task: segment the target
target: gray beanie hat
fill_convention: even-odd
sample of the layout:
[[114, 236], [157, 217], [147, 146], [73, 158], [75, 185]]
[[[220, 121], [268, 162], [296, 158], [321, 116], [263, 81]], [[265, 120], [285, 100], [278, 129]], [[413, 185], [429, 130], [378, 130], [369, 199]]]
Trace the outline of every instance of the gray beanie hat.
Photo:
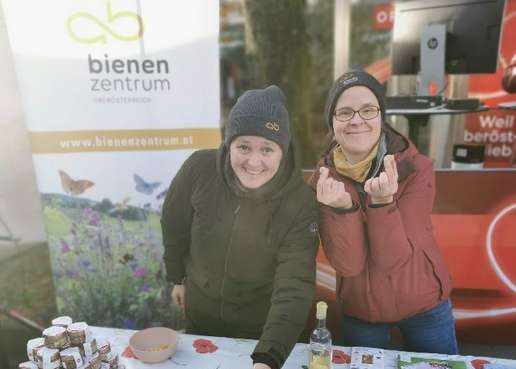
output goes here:
[[227, 149], [236, 137], [244, 135], [249, 135], [260, 136], [273, 141], [280, 145], [284, 156], [288, 150], [291, 138], [289, 128], [289, 117], [285, 105], [285, 96], [279, 87], [272, 85], [264, 89], [249, 90], [239, 97], [229, 114], [228, 122], [225, 129], [225, 144]]
[[333, 117], [337, 101], [341, 94], [348, 88], [356, 86], [364, 86], [370, 89], [376, 97], [378, 101], [383, 124], [385, 117], [385, 90], [378, 80], [370, 74], [361, 70], [353, 70], [344, 74], [337, 79], [330, 90], [326, 101], [325, 114], [326, 112], [327, 123], [331, 131], [333, 131]]

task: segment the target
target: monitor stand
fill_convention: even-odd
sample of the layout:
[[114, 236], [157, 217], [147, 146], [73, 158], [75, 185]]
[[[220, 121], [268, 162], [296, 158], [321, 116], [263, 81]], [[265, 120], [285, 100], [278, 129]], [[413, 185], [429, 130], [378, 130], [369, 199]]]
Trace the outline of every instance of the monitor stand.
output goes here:
[[428, 25], [423, 28], [420, 40], [420, 66], [418, 96], [429, 96], [442, 95], [444, 91], [445, 86], [444, 82], [445, 78], [445, 61], [446, 39], [446, 26], [442, 24], [436, 24], [432, 25]]

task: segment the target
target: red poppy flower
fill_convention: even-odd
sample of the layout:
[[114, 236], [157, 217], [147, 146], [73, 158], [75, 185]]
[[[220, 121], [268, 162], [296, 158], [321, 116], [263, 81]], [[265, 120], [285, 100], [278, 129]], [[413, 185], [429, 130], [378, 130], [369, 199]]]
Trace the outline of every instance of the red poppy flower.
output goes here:
[[486, 360], [482, 359], [475, 359], [471, 361], [472, 366], [476, 369], [483, 369], [485, 364], [489, 364], [490, 362]]
[[348, 365], [351, 361], [351, 357], [342, 351], [338, 350], [333, 350], [333, 355], [332, 362], [336, 364], [342, 364], [347, 363]]
[[214, 352], [218, 350], [218, 347], [212, 343], [212, 341], [205, 339], [198, 339], [194, 341], [193, 346], [195, 349], [197, 353], [210, 353]]
[[121, 355], [122, 357], [127, 358], [135, 358], [135, 357], [130, 347], [128, 346], [127, 346]]

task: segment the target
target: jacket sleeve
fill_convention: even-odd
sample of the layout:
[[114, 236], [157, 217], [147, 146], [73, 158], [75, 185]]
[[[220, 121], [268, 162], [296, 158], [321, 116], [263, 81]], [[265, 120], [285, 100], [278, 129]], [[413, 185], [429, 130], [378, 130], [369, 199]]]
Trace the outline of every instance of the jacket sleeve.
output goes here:
[[339, 214], [330, 207], [325, 205], [321, 205], [321, 240], [324, 251], [331, 265], [336, 271], [339, 276], [350, 277], [357, 275], [362, 272], [366, 264], [367, 256], [366, 230], [364, 225], [363, 214], [358, 206], [354, 211]]
[[[359, 206], [355, 206], [351, 211], [339, 212], [328, 206], [320, 204], [320, 229], [321, 243], [327, 258], [330, 264], [336, 271], [339, 276], [349, 277], [354, 276], [362, 272], [365, 266], [367, 257], [366, 228], [364, 224], [364, 220], [363, 213]], [[309, 180], [310, 185], [315, 189], [319, 176], [318, 166]]]
[[407, 262], [412, 255], [411, 236], [428, 232], [431, 222], [430, 218], [435, 194], [435, 176], [431, 161], [426, 158], [420, 156], [415, 160], [419, 160], [418, 170], [408, 178], [403, 192], [399, 194], [393, 203], [382, 207], [368, 207], [367, 211], [368, 227], [368, 234], [371, 256], [371, 266], [381, 272], [388, 273]]
[[273, 293], [271, 299], [271, 305], [268, 316], [259, 341], [253, 353], [253, 358], [263, 354], [273, 358], [279, 368], [283, 365], [305, 327], [307, 319], [315, 294], [315, 282], [317, 239], [317, 232], [318, 210], [316, 201], [312, 198], [309, 204], [303, 204], [304, 209], [295, 220], [278, 251]]
[[191, 203], [191, 195], [195, 178], [194, 168], [195, 158], [195, 152], [183, 164], [172, 181], [164, 202], [161, 219], [161, 224], [164, 249], [163, 259], [165, 264], [167, 280], [177, 284], [182, 282], [185, 275], [184, 259], [188, 255], [190, 240], [190, 230], [193, 214], [193, 209]]

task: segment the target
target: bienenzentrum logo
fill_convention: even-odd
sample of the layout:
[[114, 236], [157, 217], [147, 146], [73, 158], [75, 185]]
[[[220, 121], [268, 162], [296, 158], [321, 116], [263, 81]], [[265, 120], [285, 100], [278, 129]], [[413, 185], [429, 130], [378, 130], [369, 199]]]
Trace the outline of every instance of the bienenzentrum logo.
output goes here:
[[280, 129], [280, 127], [278, 123], [274, 122], [267, 122], [265, 125], [266, 128], [270, 130], [279, 131]]
[[[105, 97], [99, 97], [99, 94], [113, 93], [165, 92], [171, 90], [171, 80], [169, 76], [171, 70], [168, 59], [152, 59], [140, 57], [125, 58], [109, 56], [109, 47], [99, 56], [98, 49], [92, 50], [87, 56], [87, 66], [90, 77], [89, 82], [89, 90], [95, 94], [94, 103], [109, 103]], [[144, 26], [142, 17], [135, 12], [128, 10], [114, 11], [110, 0], [106, 0], [105, 15], [98, 16], [90, 12], [82, 11], [73, 13], [66, 21], [67, 34], [76, 42], [87, 45], [98, 44], [108, 44], [108, 41], [134, 42], [142, 38], [144, 33]], [[132, 95], [126, 96], [114, 96], [110, 95], [109, 99], [115, 99], [126, 102], [132, 102], [136, 97]], [[150, 96], [139, 96], [136, 102], [151, 102]]]
[[[111, 6], [111, 2], [108, 0], [106, 4], [106, 20], [105, 22], [93, 14], [86, 12], [78, 12], [71, 15], [68, 19], [66, 24], [67, 32], [72, 39], [80, 43], [90, 44], [97, 43], [107, 43], [108, 35], [119, 41], [128, 42], [132, 42], [137, 40], [143, 36], [144, 29], [143, 20], [137, 13], [130, 11], [121, 11], [114, 13]], [[125, 17], [126, 20], [132, 20], [137, 26], [134, 33], [129, 34], [125, 34], [118, 33], [112, 28], [118, 20], [123, 20]], [[82, 35], [79, 33], [77, 28], [78, 20], [81, 20], [91, 22], [97, 26], [98, 32], [92, 35]]]

